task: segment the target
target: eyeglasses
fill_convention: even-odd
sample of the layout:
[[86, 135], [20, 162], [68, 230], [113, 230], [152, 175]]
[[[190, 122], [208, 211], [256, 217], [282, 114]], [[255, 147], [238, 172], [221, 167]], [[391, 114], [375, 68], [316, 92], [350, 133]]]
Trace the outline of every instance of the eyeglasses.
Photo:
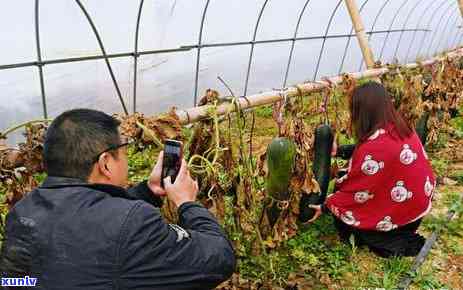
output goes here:
[[114, 145], [109, 147], [103, 151], [102, 151], [94, 158], [93, 163], [99, 162], [98, 161], [101, 155], [105, 153], [110, 151], [114, 151], [120, 148], [130, 145], [132, 142], [132, 140], [127, 140], [127, 139], [122, 142], [120, 143], [122, 144]]

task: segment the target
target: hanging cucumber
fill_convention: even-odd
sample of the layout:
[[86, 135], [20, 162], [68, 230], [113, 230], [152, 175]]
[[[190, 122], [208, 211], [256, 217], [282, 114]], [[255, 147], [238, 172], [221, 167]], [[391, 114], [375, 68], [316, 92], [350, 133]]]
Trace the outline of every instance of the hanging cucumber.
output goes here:
[[[288, 200], [289, 196], [289, 190], [290, 180], [292, 176], [295, 163], [296, 149], [294, 143], [290, 140], [286, 138], [276, 138], [268, 145], [267, 152], [267, 163], [268, 171], [266, 183], [268, 193], [274, 200], [283, 201]], [[267, 209], [268, 217], [272, 227], [277, 220], [280, 213], [280, 210], [277, 203], [273, 203], [273, 206]]]
[[325, 201], [330, 179], [331, 171], [331, 154], [334, 137], [331, 127], [326, 124], [318, 126], [315, 132], [314, 153], [314, 159], [312, 168], [315, 178], [319, 184], [320, 188], [320, 193], [307, 193], [302, 196], [300, 203], [300, 211], [299, 220], [302, 222], [306, 222], [314, 216], [315, 211], [308, 205], [321, 204]]
[[422, 144], [425, 145], [426, 143], [428, 133], [428, 129], [427, 125], [429, 117], [429, 112], [424, 112], [420, 119], [418, 121], [416, 125], [416, 132], [420, 139]]
[[315, 133], [314, 152], [314, 159], [312, 169], [314, 173], [315, 178], [319, 184], [323, 200], [326, 198], [327, 191], [329, 183], [331, 171], [331, 154], [334, 137], [331, 127], [328, 125], [322, 125], [317, 128]]
[[274, 199], [281, 200], [288, 200], [288, 190], [290, 179], [291, 178], [295, 162], [295, 154], [296, 152], [294, 143], [290, 140], [286, 138], [275, 138], [269, 145], [267, 149], [267, 164], [268, 168], [267, 185], [267, 191]]

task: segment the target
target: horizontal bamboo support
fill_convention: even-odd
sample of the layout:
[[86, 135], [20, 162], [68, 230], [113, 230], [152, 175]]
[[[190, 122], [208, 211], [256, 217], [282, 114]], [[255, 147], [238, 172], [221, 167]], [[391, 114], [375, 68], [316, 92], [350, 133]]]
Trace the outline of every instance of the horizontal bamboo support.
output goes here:
[[[285, 97], [289, 98], [297, 96], [301, 93], [304, 94], [319, 92], [333, 84], [340, 84], [342, 81], [342, 76], [329, 77], [327, 81], [322, 81], [306, 83], [287, 88], [283, 90], [276, 90], [238, 98], [238, 100], [241, 109], [248, 109], [271, 104], [280, 101]], [[208, 105], [182, 110], [176, 110], [182, 124], [189, 124], [207, 118], [212, 107]], [[404, 65], [405, 68], [412, 69], [421, 66], [428, 66], [443, 60], [446, 57], [453, 58], [463, 55], [463, 48], [461, 48], [448, 53], [447, 53], [445, 57], [436, 57], [419, 63], [412, 63]], [[360, 72], [350, 73], [349, 75], [355, 79], [379, 77], [380, 76], [387, 73], [394, 73], [388, 68], [382, 68], [372, 69]], [[229, 103], [218, 105], [217, 108], [217, 115], [223, 115], [236, 110], [236, 106]]]

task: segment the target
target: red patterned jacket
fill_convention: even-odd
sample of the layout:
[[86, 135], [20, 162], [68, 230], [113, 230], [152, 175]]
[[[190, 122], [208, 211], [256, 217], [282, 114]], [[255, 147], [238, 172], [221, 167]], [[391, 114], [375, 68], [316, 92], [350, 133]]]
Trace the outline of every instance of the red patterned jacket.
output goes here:
[[424, 216], [430, 211], [432, 198], [435, 186], [435, 177], [425, 151], [416, 133], [401, 141], [393, 125], [388, 125], [383, 129], [379, 129], [364, 142], [357, 146], [349, 163], [348, 173], [342, 178], [337, 180], [337, 191], [328, 197], [326, 205], [331, 212], [345, 223], [362, 230], [388, 231], [412, 222]]

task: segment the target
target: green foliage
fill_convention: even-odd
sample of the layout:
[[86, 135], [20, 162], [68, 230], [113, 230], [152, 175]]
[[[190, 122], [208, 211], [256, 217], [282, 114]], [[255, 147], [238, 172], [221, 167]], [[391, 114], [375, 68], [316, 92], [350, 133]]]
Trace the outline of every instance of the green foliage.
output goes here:
[[36, 180], [38, 184], [40, 184], [46, 179], [47, 175], [45, 172], [41, 172], [43, 173], [38, 173], [33, 176], [35, 180]]
[[462, 237], [463, 229], [463, 222], [462, 224], [463, 216], [462, 217], [463, 209], [463, 205], [461, 202], [461, 193], [447, 189], [442, 189], [439, 193], [442, 197], [441, 196], [442, 201], [441, 202], [443, 206], [454, 212], [456, 217], [449, 222], [447, 220], [447, 213], [438, 215], [431, 215], [423, 220], [423, 225], [428, 231], [433, 231], [439, 228], [442, 228], [443, 234], [458, 236]]
[[[459, 117], [452, 119], [450, 122], [452, 126], [455, 130], [455, 134], [457, 138], [462, 139], [463, 137], [463, 117]], [[460, 115], [463, 115], [463, 109], [460, 109]]]
[[461, 210], [461, 206], [463, 206], [461, 203], [461, 192], [456, 191], [449, 188], [450, 189], [445, 189], [440, 192], [443, 196], [443, 201], [445, 206], [456, 212], [460, 212]]
[[409, 270], [411, 266], [412, 261], [411, 259], [394, 257], [389, 259], [380, 259], [378, 266], [378, 271], [368, 273], [366, 283], [363, 287], [375, 287], [387, 289], [395, 289], [401, 278], [406, 275]]
[[463, 170], [459, 170], [455, 171], [450, 177], [454, 180], [456, 181], [461, 185], [463, 185]]
[[420, 289], [426, 290], [441, 289], [451, 289], [448, 287], [443, 283], [437, 280], [433, 274], [434, 273], [424, 273], [420, 271], [414, 277], [413, 283]]
[[365, 78], [362, 78], [358, 80], [357, 81], [357, 85], [363, 85], [369, 82], [374, 81], [370, 78], [369, 78], [363, 77]]
[[432, 232], [442, 227], [442, 226], [445, 222], [445, 220], [443, 217], [433, 216], [435, 215], [431, 215], [425, 218], [422, 223], [422, 227], [428, 231], [428, 232]]
[[351, 144], [355, 144], [356, 142], [356, 141], [354, 137], [349, 138], [346, 134], [340, 134], [339, 137], [339, 145]]
[[265, 118], [272, 118], [273, 110], [273, 109], [272, 105], [268, 105], [266, 106], [262, 106], [254, 109], [254, 110], [256, 117]]
[[6, 210], [1, 210], [0, 213], [0, 248], [1, 248], [3, 240], [4, 240], [5, 226], [5, 222], [7, 213]]
[[[463, 243], [461, 243], [462, 236], [461, 235], [461, 231], [456, 236], [452, 236], [446, 237], [445, 245], [446, 245], [448, 252], [454, 254], [452, 255], [457, 255], [462, 256], [463, 254]], [[463, 221], [460, 219], [459, 223], [462, 223]]]
[[344, 273], [348, 270], [351, 251], [348, 245], [343, 244], [336, 239], [336, 230], [333, 224], [332, 216], [324, 215], [314, 223], [306, 226], [302, 226], [295, 237], [287, 241], [280, 249], [270, 251], [266, 258], [264, 255], [243, 257], [239, 266], [240, 273], [244, 278], [262, 279], [264, 276], [272, 278], [273, 281], [285, 281], [290, 273], [299, 273], [313, 277], [328, 274], [331, 279], [336, 280], [341, 280]]
[[448, 172], [449, 162], [449, 160], [445, 159], [432, 159], [431, 162], [432, 167], [437, 176], [446, 176]]
[[6, 199], [6, 189], [1, 183], [0, 186], [0, 203], [3, 204], [5, 203]]
[[336, 182], [334, 179], [330, 181], [328, 186], [327, 193], [328, 194], [333, 193], [335, 189], [336, 183]]
[[434, 150], [437, 149], [441, 149], [446, 147], [448, 143], [449, 139], [449, 135], [443, 132], [439, 132], [438, 137], [438, 139], [436, 143], [431, 146]]
[[158, 152], [159, 150], [154, 147], [149, 147], [142, 151], [138, 151], [134, 144], [128, 147], [128, 170], [129, 180], [134, 183], [140, 182], [147, 179], [153, 167], [157, 160]]

